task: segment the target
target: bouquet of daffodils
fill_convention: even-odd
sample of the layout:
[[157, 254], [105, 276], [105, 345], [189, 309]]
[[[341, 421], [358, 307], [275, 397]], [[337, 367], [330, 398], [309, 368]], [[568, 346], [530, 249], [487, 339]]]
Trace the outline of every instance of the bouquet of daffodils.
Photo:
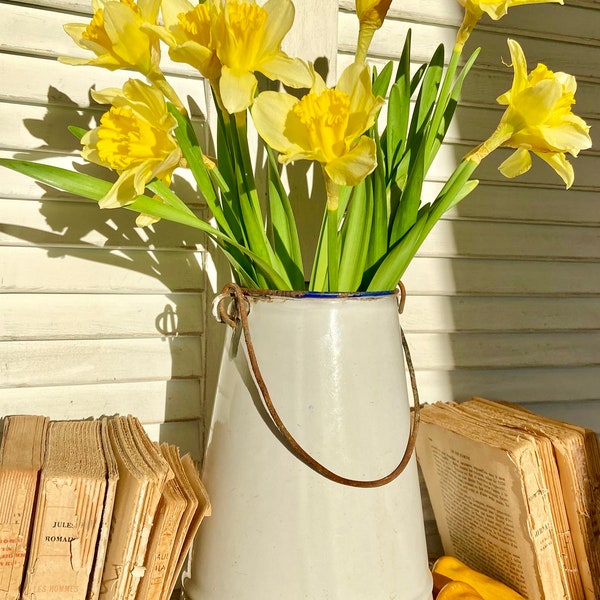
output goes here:
[[[514, 76], [512, 87], [497, 100], [507, 108], [492, 136], [465, 156], [432, 202], [421, 202], [423, 182], [448, 129], [466, 77], [479, 52], [462, 59], [463, 46], [483, 13], [497, 20], [512, 6], [545, 0], [458, 0], [466, 11], [447, 65], [442, 46], [412, 75], [410, 35], [406, 39], [397, 67], [390, 63], [377, 73], [366, 62], [369, 43], [387, 15], [391, 0], [355, 0], [359, 29], [355, 62], [342, 72], [335, 87], [328, 87], [312, 65], [283, 53], [280, 45], [295, 19], [292, 0], [205, 0], [193, 6], [188, 0], [93, 0], [92, 22], [64, 26], [75, 43], [91, 53], [89, 60], [61, 57], [63, 63], [95, 65], [109, 69], [134, 69], [146, 79], [129, 79], [122, 88], [91, 92], [97, 102], [111, 106], [94, 130], [70, 129], [82, 142], [82, 157], [115, 173], [105, 180], [68, 170], [24, 161], [2, 160], [1, 164], [63, 190], [98, 201], [101, 208], [123, 207], [138, 212], [137, 225], [149, 226], [163, 218], [204, 231], [228, 258], [236, 281], [244, 287], [342, 292], [392, 290], [435, 223], [478, 185], [471, 177], [481, 160], [500, 145], [515, 151], [499, 168], [506, 177], [515, 177], [531, 168], [531, 152], [548, 163], [569, 187], [573, 181], [573, 167], [565, 158], [591, 146], [587, 123], [571, 112], [576, 88], [575, 78], [540, 64], [529, 73], [522, 49], [516, 41], [508, 40]], [[324, 181], [323, 220], [308, 283], [295, 219], [282, 174], [283, 165], [300, 160], [317, 162]], [[160, 56], [165, 46], [172, 60], [190, 64], [209, 82], [217, 113], [216, 156], [209, 156], [199, 142], [185, 107], [161, 71]], [[209, 222], [198, 217], [170, 186], [176, 169], [189, 169], [212, 216]], [[266, 203], [262, 202], [255, 180], [256, 166], [247, 137], [250, 118], [259, 135], [267, 158]], [[256, 72], [297, 91], [260, 91]]]

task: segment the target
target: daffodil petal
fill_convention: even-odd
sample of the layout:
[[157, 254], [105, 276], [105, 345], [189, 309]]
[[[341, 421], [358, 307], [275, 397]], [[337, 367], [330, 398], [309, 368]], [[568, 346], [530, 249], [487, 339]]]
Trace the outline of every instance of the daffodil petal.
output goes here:
[[212, 50], [193, 41], [186, 41], [180, 45], [169, 48], [169, 55], [173, 61], [188, 64], [196, 69], [205, 77], [210, 80], [217, 79], [221, 71], [221, 67], [220, 63]]
[[246, 110], [252, 103], [257, 86], [257, 79], [252, 73], [241, 71], [236, 72], [223, 65], [219, 84], [221, 97], [224, 106], [228, 113], [232, 114]]
[[179, 15], [187, 13], [194, 9], [192, 3], [187, 0], [162, 0], [161, 7], [161, 13], [163, 21], [166, 27], [169, 28], [178, 24], [179, 22]]
[[291, 28], [293, 23], [295, 11], [294, 6], [290, 0], [268, 0], [263, 6], [268, 15], [264, 38], [264, 47], [267, 52], [278, 51], [282, 41], [285, 36]]
[[527, 124], [531, 126], [544, 122], [549, 118], [562, 94], [562, 86], [555, 80], [547, 79], [525, 89], [517, 97], [512, 99], [515, 105], [518, 105], [518, 112]]
[[333, 182], [340, 185], [346, 185], [353, 186], [358, 184], [370, 173], [375, 169], [377, 163], [376, 158], [376, 146], [374, 140], [364, 135], [355, 146], [350, 151], [339, 158], [329, 162], [324, 167], [326, 172]]
[[134, 169], [129, 169], [120, 174], [120, 175], [109, 191], [99, 202], [100, 208], [117, 208], [131, 204], [139, 194], [136, 189], [135, 184], [135, 176], [136, 174]]
[[510, 52], [512, 65], [514, 72], [513, 81], [510, 92], [511, 95], [518, 94], [519, 92], [527, 87], [528, 76], [527, 63], [524, 53], [520, 45], [514, 40], [508, 38], [508, 44]]
[[536, 152], [536, 155], [549, 164], [565, 183], [567, 189], [571, 187], [574, 181], [574, 172], [573, 167], [566, 157], [564, 153], [540, 153]]
[[136, 227], [147, 227], [156, 223], [161, 220], [159, 217], [155, 217], [144, 213], [140, 213], [136, 218]]
[[529, 151], [523, 148], [519, 148], [507, 159], [499, 166], [499, 170], [506, 178], [514, 178], [527, 172], [531, 167], [532, 162]]
[[296, 142], [292, 143], [288, 135], [294, 135], [294, 139], [302, 136], [299, 125], [291, 127], [294, 131], [290, 131], [290, 117], [293, 107], [298, 103], [298, 99], [288, 94], [268, 91], [259, 94], [252, 105], [251, 112], [254, 123], [264, 141], [274, 149], [281, 153], [294, 156], [303, 151], [301, 145]]
[[543, 137], [550, 147], [560, 151], [568, 152], [576, 157], [580, 151], [591, 147], [591, 139], [588, 133], [588, 126], [582, 127], [578, 124], [571, 123], [567, 121], [559, 125], [555, 125], [546, 127], [540, 127], [540, 132]]
[[161, 7], [161, 0], [137, 0], [137, 5], [140, 11], [143, 20], [148, 22], [155, 23], [158, 16], [159, 10]]
[[291, 58], [283, 53], [279, 53], [272, 58], [260, 65], [257, 70], [262, 73], [271, 80], [279, 80], [285, 85], [296, 88], [310, 88], [313, 83], [313, 76], [307, 64], [303, 60]]

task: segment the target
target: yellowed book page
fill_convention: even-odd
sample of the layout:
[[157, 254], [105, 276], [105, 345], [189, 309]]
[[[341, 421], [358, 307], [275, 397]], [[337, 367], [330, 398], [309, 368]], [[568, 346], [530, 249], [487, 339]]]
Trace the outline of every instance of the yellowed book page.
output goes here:
[[[174, 542], [167, 565], [166, 572], [161, 585], [159, 600], [168, 600], [171, 596], [176, 579], [178, 575], [177, 567], [186, 536], [192, 523], [198, 507], [198, 499], [185, 472], [182, 459], [178, 448], [172, 445], [166, 444], [162, 444], [161, 449], [164, 455], [174, 472], [178, 486], [186, 501], [186, 506], [179, 523], [178, 528], [174, 536]], [[170, 585], [173, 580], [173, 586]]]
[[31, 531], [38, 479], [38, 474], [42, 464], [48, 418], [40, 416], [18, 415], [5, 417], [2, 443], [0, 450], [0, 600], [19, 600], [22, 582], [24, 574], [27, 547]]
[[88, 593], [87, 600], [97, 600], [100, 594], [103, 573], [114, 506], [119, 475], [118, 467], [114, 453], [109, 440], [107, 419], [105, 417], [100, 420], [101, 426], [101, 438], [103, 450], [105, 455], [107, 471], [107, 482], [102, 517], [93, 570]]
[[113, 511], [110, 536], [106, 555], [100, 594], [101, 600], [123, 600], [129, 573], [133, 567], [135, 544], [144, 522], [144, 514], [151, 477], [147, 472], [145, 464], [141, 459], [129, 431], [129, 426], [125, 417], [114, 416], [108, 420], [109, 439], [118, 465], [119, 478]]
[[585, 594], [566, 508], [564, 500], [560, 474], [555, 454], [555, 447], [550, 437], [544, 433], [540, 427], [536, 425], [531, 417], [523, 418], [527, 413], [518, 414], [511, 411], [508, 405], [501, 405], [491, 402], [475, 399], [456, 405], [462, 411], [466, 411], [479, 418], [500, 427], [505, 427], [512, 431], [520, 431], [532, 435], [535, 441], [541, 461], [541, 465], [548, 488], [548, 496], [553, 518], [557, 532], [557, 539], [559, 547], [559, 556], [562, 562], [565, 583], [573, 600], [585, 600]]
[[514, 419], [518, 419], [552, 440], [559, 472], [565, 505], [570, 524], [586, 600], [594, 600], [600, 597], [600, 501], [600, 443], [596, 433], [586, 428], [541, 416], [514, 404], [493, 402], [482, 398], [475, 398], [470, 402], [492, 406], [496, 412], [502, 410]]
[[445, 553], [456, 556], [468, 564], [507, 584], [530, 600], [563, 600], [567, 597], [555, 548], [556, 536], [552, 522], [546, 487], [540, 476], [540, 462], [533, 443], [524, 436], [519, 442], [502, 438], [486, 442], [471, 438], [481, 429], [468, 422], [467, 418], [457, 419], [426, 405], [421, 415], [421, 427], [417, 441], [417, 453], [434, 511]]
[[133, 600], [137, 594], [137, 589], [146, 569], [146, 557], [149, 540], [157, 509], [165, 483], [173, 478], [173, 473], [157, 447], [151, 441], [138, 419], [128, 415], [127, 420], [133, 440], [152, 477], [148, 490], [145, 506], [142, 515], [142, 526], [135, 541], [132, 569], [128, 573], [123, 599], [128, 600]]
[[48, 428], [46, 460], [42, 469], [35, 517], [23, 591], [23, 600], [85, 600], [91, 574], [102, 513], [106, 484], [105, 464], [100, 442], [99, 423], [92, 421], [72, 421], [68, 422], [51, 422]]
[[[136, 596], [137, 600], [159, 600], [164, 581], [168, 576], [168, 567], [175, 543], [179, 525], [187, 505], [186, 497], [180, 488], [177, 476], [166, 483], [157, 509], [149, 540], [145, 566], [145, 573], [138, 587]], [[164, 456], [166, 452], [160, 449]]]
[[182, 457], [182, 463], [186, 476], [198, 502], [197, 507], [185, 536], [181, 551], [174, 572], [173, 576], [170, 582], [168, 591], [170, 595], [175, 587], [180, 573], [187, 555], [190, 550], [201, 523], [205, 517], [210, 515], [211, 507], [208, 494], [202, 482], [196, 465], [191, 455], [187, 454]]

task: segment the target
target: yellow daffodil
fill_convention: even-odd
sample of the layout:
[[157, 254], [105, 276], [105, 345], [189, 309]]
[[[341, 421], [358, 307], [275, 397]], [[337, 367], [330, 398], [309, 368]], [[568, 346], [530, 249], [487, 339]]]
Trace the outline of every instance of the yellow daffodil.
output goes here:
[[362, 134], [374, 124], [378, 112], [383, 103], [383, 98], [373, 96], [369, 68], [355, 63], [343, 72], [336, 88], [327, 88], [321, 77], [315, 74], [315, 82], [310, 92], [300, 99], [285, 93], [264, 92], [259, 95], [252, 108], [252, 116], [259, 134], [270, 146], [280, 152], [279, 161], [285, 164], [300, 159], [314, 160], [322, 164], [326, 174], [334, 183], [344, 185], [356, 185], [376, 167], [376, 148], [374, 140]]
[[359, 33], [357, 45], [356, 62], [363, 62], [366, 60], [367, 52], [375, 31], [381, 27], [391, 4], [391, 0], [356, 0], [356, 11], [359, 22]]
[[217, 80], [221, 72], [221, 64], [216, 55], [216, 47], [213, 32], [215, 18], [218, 5], [214, 0], [208, 0], [194, 6], [187, 0], [162, 0], [161, 6], [163, 26], [145, 25], [146, 29], [153, 31], [169, 46], [169, 54], [173, 61], [186, 63], [194, 67], [206, 78], [212, 81]]
[[579, 152], [591, 146], [590, 130], [584, 120], [572, 113], [571, 108], [575, 101], [576, 82], [573, 76], [560, 72], [553, 72], [540, 63], [528, 76], [526, 60], [520, 45], [515, 40], [508, 40], [514, 72], [513, 84], [510, 90], [498, 98], [498, 102], [508, 106], [497, 129], [492, 136], [466, 157], [477, 164], [496, 147], [504, 146], [517, 149], [512, 156], [502, 163], [500, 170], [506, 177], [514, 177], [528, 171], [531, 166], [530, 151], [548, 163], [564, 181], [569, 188], [574, 180], [573, 168], [566, 158], [566, 152], [576, 157]]
[[160, 0], [119, 0], [92, 0], [93, 18], [89, 24], [73, 23], [65, 25], [64, 29], [77, 45], [96, 54], [96, 58], [84, 59], [69, 57], [58, 57], [61, 62], [73, 65], [92, 65], [101, 66], [113, 70], [123, 68], [132, 68], [146, 75], [159, 71], [159, 62], [160, 58], [159, 41], [155, 34], [142, 28], [145, 23], [155, 24], [158, 15]]
[[170, 48], [169, 54], [173, 60], [190, 64], [211, 81], [225, 110], [231, 114], [243, 111], [252, 103], [257, 87], [257, 79], [253, 72], [259, 72], [271, 79], [275, 79], [292, 87], [310, 87], [312, 79], [310, 70], [304, 62], [291, 58], [281, 50], [281, 42], [291, 27], [294, 19], [294, 7], [291, 0], [269, 0], [261, 7], [253, 0], [208, 0], [195, 6], [186, 0], [163, 0], [162, 9], [164, 27], [145, 26], [157, 34]]
[[291, 58], [280, 49], [282, 40], [292, 26], [294, 15], [294, 7], [291, 0], [268, 0], [262, 7], [250, 0], [218, 0], [219, 8], [214, 31], [217, 55], [222, 65], [222, 70], [219, 82], [219, 92], [225, 109], [230, 113], [244, 111], [252, 102], [257, 86], [257, 80], [253, 72], [258, 71], [270, 79], [277, 80], [291, 87], [310, 87], [312, 80], [311, 71], [303, 61]]
[[101, 117], [99, 126], [85, 134], [81, 140], [83, 145], [82, 157], [92, 162], [115, 170], [120, 175], [108, 193], [99, 203], [102, 208], [113, 208], [129, 204], [138, 196], [144, 193], [146, 184], [156, 177], [169, 184], [173, 170], [181, 163], [181, 151], [172, 133], [177, 124], [174, 117], [169, 113], [162, 93], [157, 89], [138, 80], [128, 80], [122, 89], [109, 89], [92, 93], [97, 102], [113, 104], [112, 108]]
[[457, 46], [462, 47], [475, 26], [484, 13], [494, 20], [498, 20], [506, 14], [509, 8], [514, 6], [552, 2], [563, 4], [565, 0], [457, 0], [465, 9], [465, 16], [457, 37]]

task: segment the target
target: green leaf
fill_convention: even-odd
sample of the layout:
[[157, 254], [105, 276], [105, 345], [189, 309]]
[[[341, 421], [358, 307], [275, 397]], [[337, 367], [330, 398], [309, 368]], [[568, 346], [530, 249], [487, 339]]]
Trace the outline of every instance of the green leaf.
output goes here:
[[[169, 103], [168, 107], [169, 111], [176, 119], [178, 126], [175, 130], [175, 135], [183, 154], [196, 181], [200, 192], [205, 199], [218, 225], [228, 236], [239, 240], [241, 236], [239, 225], [234, 218], [227, 218], [221, 208], [218, 196], [213, 186], [213, 177], [219, 178], [220, 174], [216, 166], [212, 170], [216, 173], [212, 176], [204, 161], [203, 154], [189, 118], [181, 113], [175, 106]], [[223, 184], [222, 194], [230, 190]]]
[[280, 178], [278, 165], [272, 149], [266, 146], [268, 157], [269, 194], [269, 207], [274, 248], [275, 252], [280, 259], [289, 277], [294, 289], [304, 289], [304, 276], [301, 249], [295, 220], [289, 198]]
[[410, 73], [411, 31], [409, 30], [406, 37], [404, 46], [398, 66], [395, 81], [390, 91], [388, 102], [386, 128], [381, 137], [381, 144], [385, 154], [387, 182], [395, 180], [395, 171], [404, 151], [410, 114], [411, 80]]
[[67, 127], [68, 131], [72, 133], [77, 139], [81, 140], [81, 139], [87, 132], [87, 130], [83, 128], [71, 125]]
[[386, 97], [389, 86], [393, 72], [393, 64], [390, 60], [384, 67], [380, 73], [376, 73], [374, 68], [374, 80], [372, 86], [372, 91], [373, 95], [377, 96]]
[[426, 224], [429, 209], [429, 205], [425, 205], [419, 212], [419, 217], [413, 226], [407, 233], [389, 252], [377, 269], [375, 273], [366, 287], [367, 291], [378, 291], [391, 290], [395, 288], [401, 278], [414, 255], [420, 239], [421, 233]]
[[456, 81], [457, 82], [453, 82], [460, 57], [460, 51], [453, 52], [449, 65], [446, 71], [439, 96], [431, 121], [431, 126], [428, 134], [426, 164], [426, 170], [430, 166], [443, 142], [448, 128], [452, 120], [459, 101], [463, 83], [478, 55], [480, 50], [478, 49], [472, 53]]
[[439, 45], [427, 66], [425, 72], [421, 86], [415, 105], [410, 132], [412, 137], [415, 133], [420, 132], [427, 123], [433, 109], [437, 95], [443, 72], [444, 58], [444, 50], [443, 45]]
[[419, 244], [422, 243], [433, 227], [446, 212], [467, 196], [470, 192], [474, 190], [478, 183], [477, 181], [469, 181], [469, 178], [475, 170], [477, 166], [474, 162], [467, 160], [463, 160], [457, 167], [442, 189], [433, 203], [432, 203], [426, 227], [422, 230], [422, 236]]
[[14, 159], [0, 159], [0, 165], [23, 174], [44, 183], [73, 194], [98, 201], [106, 195], [112, 186], [109, 182], [89, 175], [50, 165]]
[[373, 210], [372, 204], [373, 200], [368, 179], [362, 181], [354, 190], [344, 222], [342, 250], [339, 273], [339, 291], [350, 292], [357, 291], [362, 279], [367, 257]]
[[388, 196], [383, 163], [383, 152], [379, 144], [377, 158], [378, 162], [377, 167], [367, 180], [368, 185], [367, 192], [371, 197], [370, 203], [373, 215], [372, 217], [366, 266], [369, 267], [378, 262], [383, 255], [387, 252], [388, 246], [389, 221], [390, 215], [390, 208], [388, 204]]

